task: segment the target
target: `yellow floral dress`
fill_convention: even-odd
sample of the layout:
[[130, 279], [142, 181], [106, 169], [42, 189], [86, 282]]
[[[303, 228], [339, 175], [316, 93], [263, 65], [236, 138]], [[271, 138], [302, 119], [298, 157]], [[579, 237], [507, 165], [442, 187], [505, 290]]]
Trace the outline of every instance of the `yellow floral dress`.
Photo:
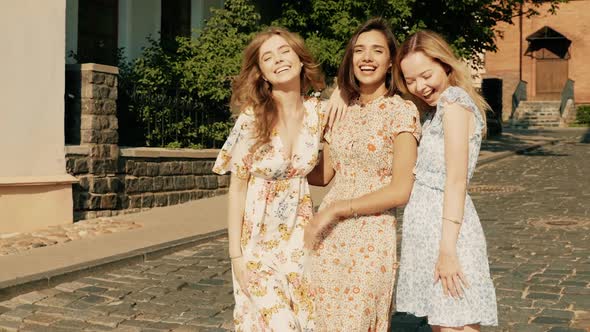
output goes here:
[[[397, 265], [396, 250], [396, 229], [395, 208], [378, 214], [343, 220], [322, 233], [322, 239], [311, 259], [312, 288], [315, 295], [316, 316], [315, 331], [387, 331], [388, 327]], [[346, 116], [325, 138], [330, 144], [331, 159], [336, 173], [333, 186], [322, 202], [320, 210], [335, 200], [351, 199], [377, 190], [390, 183], [392, 175], [393, 143], [399, 133], [410, 132], [419, 140], [421, 130], [418, 112], [414, 104], [397, 96], [381, 97], [363, 106], [357, 101], [352, 103]]]
[[277, 132], [273, 133], [270, 142], [261, 146], [255, 152], [249, 151], [254, 143], [254, 117], [250, 110], [241, 114], [219, 154], [213, 169], [216, 173], [223, 174], [229, 171], [233, 172], [240, 178], [249, 179], [246, 198], [241, 238], [242, 253], [247, 263], [247, 267], [253, 274], [248, 286], [250, 297], [245, 296], [235, 278], [233, 283], [235, 300], [234, 319], [236, 331], [313, 331], [313, 303], [308, 282], [303, 273], [309, 256], [303, 245], [303, 228], [311, 219], [313, 212], [309, 188], [306, 176], [317, 164], [319, 147], [322, 131], [322, 108], [318, 99], [312, 97], [304, 102], [305, 109], [302, 128], [298, 139], [293, 147], [290, 160], [283, 150], [283, 144]]

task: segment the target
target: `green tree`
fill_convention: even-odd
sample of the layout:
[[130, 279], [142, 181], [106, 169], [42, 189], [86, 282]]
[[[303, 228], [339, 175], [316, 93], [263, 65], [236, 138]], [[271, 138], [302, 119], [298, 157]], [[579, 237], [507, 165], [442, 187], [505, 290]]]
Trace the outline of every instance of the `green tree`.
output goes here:
[[496, 25], [498, 21], [512, 23], [514, 18], [520, 15], [528, 17], [539, 14], [540, 5], [549, 4], [548, 10], [554, 14], [560, 3], [567, 0], [392, 0], [304, 0], [300, 1], [276, 0], [258, 0], [259, 8], [268, 8], [271, 2], [281, 10], [267, 11], [266, 15], [272, 17], [271, 23], [281, 25], [301, 34], [316, 57], [323, 65], [328, 76], [335, 76], [346, 42], [358, 26], [370, 17], [381, 16], [389, 20], [396, 34], [401, 42], [411, 33], [426, 28], [442, 34], [451, 44], [459, 56], [477, 61], [476, 55], [486, 50], [496, 50], [495, 39], [502, 36]]
[[180, 147], [220, 147], [231, 128], [229, 101], [231, 93], [231, 80], [239, 71], [241, 63], [241, 53], [255, 32], [259, 30], [260, 15], [248, 0], [226, 0], [223, 9], [213, 9], [211, 19], [207, 21], [198, 38], [177, 37], [174, 43], [167, 42], [148, 36], [148, 45], [143, 51], [142, 55], [132, 63], [120, 62], [119, 114], [126, 130], [122, 132], [122, 140], [125, 144], [136, 145]]

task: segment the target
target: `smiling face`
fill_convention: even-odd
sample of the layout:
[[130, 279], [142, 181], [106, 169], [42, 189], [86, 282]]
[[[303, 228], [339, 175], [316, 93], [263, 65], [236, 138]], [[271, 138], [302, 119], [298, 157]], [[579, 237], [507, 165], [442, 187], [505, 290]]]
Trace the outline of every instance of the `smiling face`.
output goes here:
[[386, 75], [392, 66], [391, 61], [391, 57], [386, 37], [382, 32], [375, 30], [370, 30], [359, 35], [354, 45], [352, 63], [354, 75], [358, 81], [361, 88], [378, 86], [381, 85], [385, 86], [385, 81]]
[[274, 87], [283, 84], [295, 82], [299, 82], [302, 67], [302, 63], [298, 55], [284, 38], [278, 35], [273, 35], [260, 46], [259, 53], [258, 64], [264, 78]]
[[401, 60], [400, 66], [408, 91], [422, 100], [431, 106], [435, 106], [441, 94], [449, 85], [449, 79], [444, 67], [438, 62], [421, 52], [414, 52], [409, 54]]

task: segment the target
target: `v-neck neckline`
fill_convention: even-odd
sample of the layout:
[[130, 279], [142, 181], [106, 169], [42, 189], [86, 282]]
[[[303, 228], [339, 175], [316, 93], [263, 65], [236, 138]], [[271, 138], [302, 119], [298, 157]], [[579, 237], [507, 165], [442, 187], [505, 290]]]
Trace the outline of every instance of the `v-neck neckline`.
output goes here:
[[275, 129], [275, 135], [279, 144], [279, 151], [283, 159], [287, 161], [292, 161], [295, 155], [302, 136], [302, 132], [305, 130], [308, 119], [308, 111], [306, 105], [306, 100], [303, 103], [303, 116], [300, 127], [296, 135], [296, 137], [291, 147], [290, 156], [287, 156], [285, 149], [286, 146], [277, 129]]

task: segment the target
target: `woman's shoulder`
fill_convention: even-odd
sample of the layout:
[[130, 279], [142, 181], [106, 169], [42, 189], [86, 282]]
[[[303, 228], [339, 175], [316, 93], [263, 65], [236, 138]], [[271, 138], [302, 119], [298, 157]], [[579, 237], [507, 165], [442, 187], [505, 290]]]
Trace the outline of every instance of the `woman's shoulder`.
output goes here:
[[401, 96], [397, 94], [385, 98], [385, 102], [391, 107], [389, 107], [394, 114], [399, 113], [414, 115], [418, 115], [419, 113], [417, 108], [413, 101], [405, 99]]
[[467, 102], [474, 103], [473, 99], [471, 97], [466, 90], [461, 87], [457, 86], [450, 86], [441, 94], [440, 99], [442, 103], [451, 103], [458, 102], [463, 103]]
[[313, 95], [311, 96], [305, 96], [304, 99], [304, 107], [309, 111], [314, 110], [318, 113], [323, 114], [326, 110], [327, 100], [323, 100], [318, 97], [320, 96]]

